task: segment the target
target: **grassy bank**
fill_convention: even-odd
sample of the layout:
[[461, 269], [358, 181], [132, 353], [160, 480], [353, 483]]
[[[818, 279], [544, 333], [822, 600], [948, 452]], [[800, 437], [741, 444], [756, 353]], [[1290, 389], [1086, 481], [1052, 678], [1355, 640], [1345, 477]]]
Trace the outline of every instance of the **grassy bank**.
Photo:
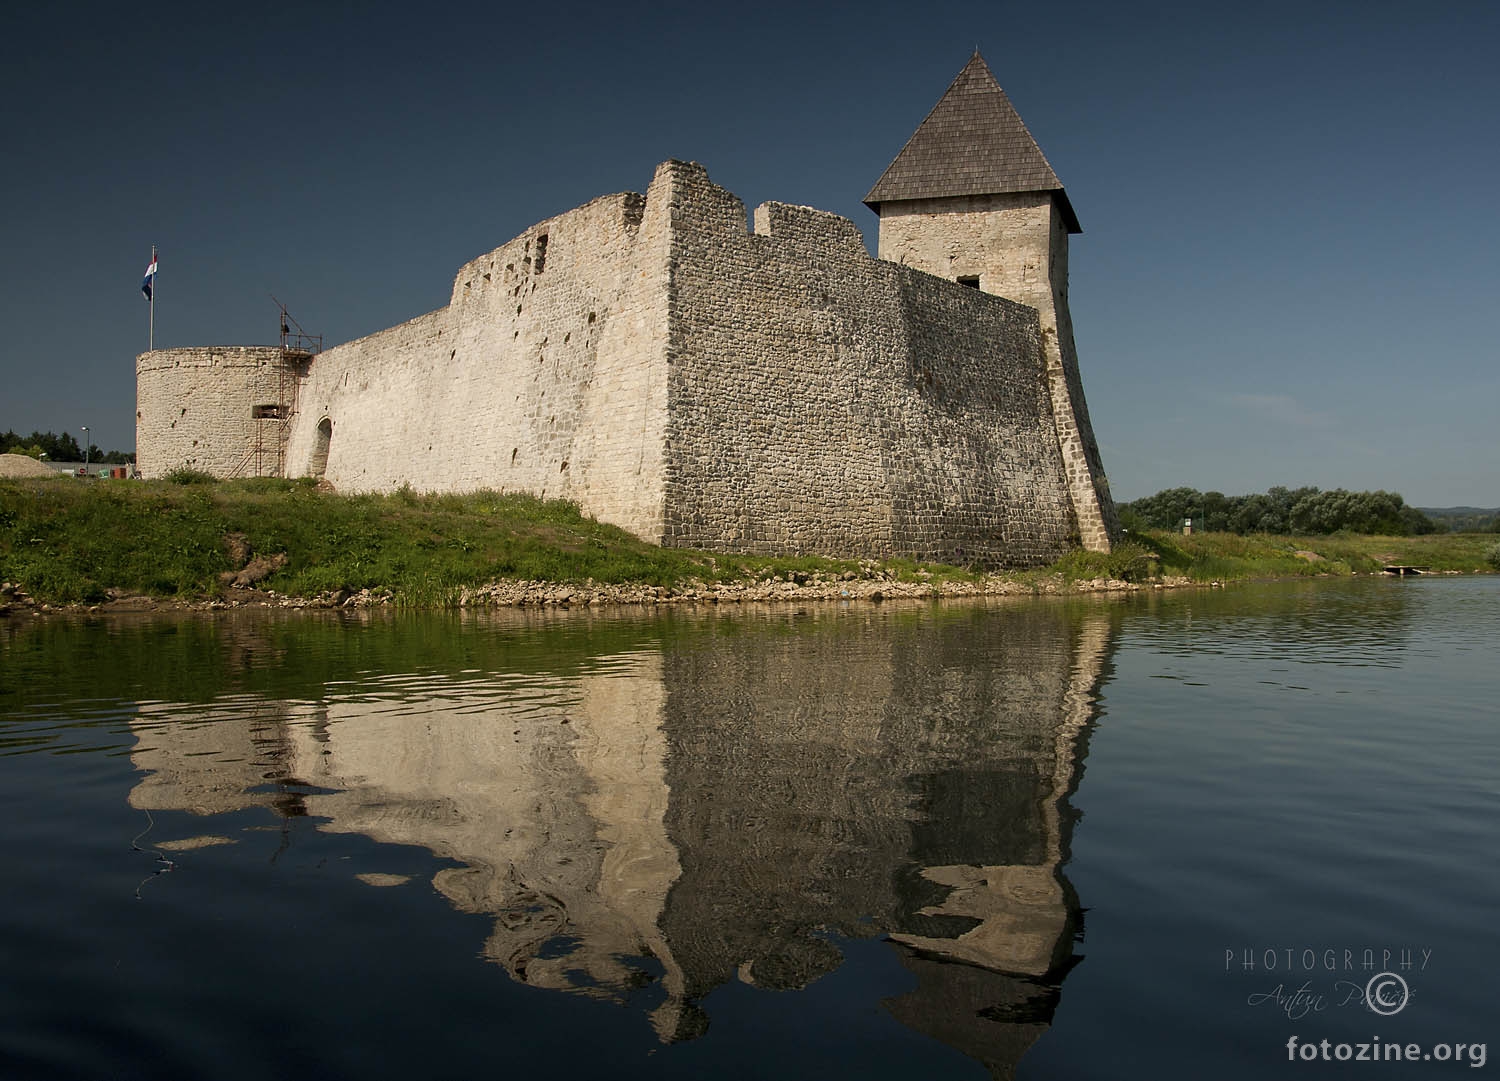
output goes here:
[[1156, 553], [1164, 574], [1185, 576], [1194, 581], [1226, 581], [1256, 578], [1379, 573], [1389, 564], [1423, 567], [1435, 572], [1484, 572], [1498, 569], [1486, 560], [1499, 541], [1495, 535], [1439, 533], [1415, 536], [1344, 534], [1294, 537], [1263, 534], [1204, 533], [1187, 536], [1171, 532], [1148, 530], [1136, 536], [1139, 542]]
[[[308, 597], [339, 590], [389, 589], [398, 603], [423, 606], [451, 603], [463, 589], [500, 579], [672, 587], [691, 579], [709, 583], [869, 572], [868, 562], [816, 558], [761, 558], [658, 548], [620, 529], [583, 517], [572, 504], [490, 492], [423, 496], [406, 490], [387, 495], [343, 495], [320, 492], [309, 483], [260, 478], [216, 483], [0, 481], [0, 580], [17, 583], [35, 598], [53, 603], [94, 603], [120, 592], [169, 597], [214, 596], [225, 591], [221, 576], [234, 570], [225, 536], [241, 533], [256, 554], [286, 553], [286, 565], [257, 584], [284, 594]], [[899, 559], [881, 565], [892, 577], [932, 581], [934, 573]], [[941, 577], [976, 577], [960, 568], [941, 568]]]
[[[571, 504], [486, 492], [457, 495], [337, 495], [319, 491], [306, 482], [259, 479], [216, 483], [77, 482], [69, 479], [0, 481], [0, 577], [48, 604], [95, 603], [126, 593], [176, 599], [222, 596], [241, 561], [233, 560], [225, 537], [241, 533], [256, 555], [286, 554], [285, 564], [257, 585], [291, 596], [312, 597], [340, 591], [387, 590], [396, 603], [423, 606], [453, 604], [464, 590], [502, 579], [579, 584], [680, 587], [685, 583], [869, 579], [926, 586], [976, 586], [993, 581], [971, 569], [909, 562], [755, 557], [656, 548], [619, 529], [582, 517]], [[1167, 574], [1199, 581], [1374, 571], [1392, 561], [1463, 571], [1487, 569], [1483, 558], [1495, 537], [1447, 534], [1412, 538], [1288, 538], [1144, 533], [1107, 556], [1075, 551], [1053, 567], [1004, 576], [1019, 589], [1054, 590], [1073, 582], [1105, 578], [1143, 581]]]

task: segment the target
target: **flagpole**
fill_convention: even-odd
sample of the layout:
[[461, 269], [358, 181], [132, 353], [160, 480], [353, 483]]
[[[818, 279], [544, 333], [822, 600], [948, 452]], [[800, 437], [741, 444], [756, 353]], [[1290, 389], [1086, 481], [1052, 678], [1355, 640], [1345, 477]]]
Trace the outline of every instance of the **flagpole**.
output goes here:
[[[148, 333], [148, 351], [154, 351], [154, 309], [156, 290], [156, 274], [152, 273], [149, 322]], [[157, 249], [153, 244], [151, 264], [154, 269], [157, 262]]]

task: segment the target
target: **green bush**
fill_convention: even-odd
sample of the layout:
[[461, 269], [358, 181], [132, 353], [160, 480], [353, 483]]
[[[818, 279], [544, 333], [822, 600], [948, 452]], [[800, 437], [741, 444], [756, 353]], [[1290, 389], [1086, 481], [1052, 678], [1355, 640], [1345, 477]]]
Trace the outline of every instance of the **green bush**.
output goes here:
[[1130, 582], [1137, 582], [1156, 577], [1160, 572], [1160, 564], [1157, 554], [1138, 542], [1126, 540], [1114, 546], [1109, 558], [1110, 577]]
[[1075, 548], [1052, 566], [1051, 570], [1062, 575], [1066, 581], [1079, 581], [1103, 578], [1133, 582], [1148, 580], [1160, 574], [1159, 555], [1134, 539], [1115, 544], [1108, 554]]
[[211, 474], [204, 471], [185, 467], [179, 467], [168, 472], [163, 479], [170, 483], [181, 485], [215, 484], [218, 480]]
[[1488, 549], [1485, 554], [1485, 560], [1493, 569], [1500, 570], [1500, 543]]

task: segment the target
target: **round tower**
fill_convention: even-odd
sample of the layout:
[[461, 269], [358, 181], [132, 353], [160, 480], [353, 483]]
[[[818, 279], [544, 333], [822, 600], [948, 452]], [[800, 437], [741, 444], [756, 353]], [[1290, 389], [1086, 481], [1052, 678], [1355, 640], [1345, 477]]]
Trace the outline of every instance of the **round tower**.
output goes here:
[[1082, 543], [1091, 550], [1108, 551], [1119, 527], [1082, 392], [1068, 302], [1068, 237], [1082, 231], [1063, 186], [1008, 98], [977, 51], [863, 201], [879, 215], [878, 256], [1038, 309], [1056, 425]]
[[275, 474], [279, 469], [279, 432], [286, 399], [283, 351], [277, 346], [222, 346], [153, 350], [137, 356], [137, 466], [143, 478], [157, 478], [179, 467], [201, 470], [222, 478]]

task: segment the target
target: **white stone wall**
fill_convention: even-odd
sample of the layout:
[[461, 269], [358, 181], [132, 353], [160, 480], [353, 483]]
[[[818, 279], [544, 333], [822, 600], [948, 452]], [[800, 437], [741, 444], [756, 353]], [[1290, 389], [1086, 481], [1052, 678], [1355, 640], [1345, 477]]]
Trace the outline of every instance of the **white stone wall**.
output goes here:
[[[312, 468], [319, 422], [327, 417], [333, 428], [325, 478], [341, 490], [390, 490], [405, 484], [426, 491], [493, 489], [575, 500], [599, 517], [652, 539], [659, 537], [661, 513], [660, 461], [665, 410], [665, 291], [667, 220], [663, 208], [652, 214], [641, 195], [612, 195], [547, 221], [459, 270], [450, 306], [383, 332], [326, 351], [313, 361], [289, 444], [290, 473], [306, 473]], [[536, 258], [544, 236], [545, 257]]]
[[1053, 201], [1048, 193], [1014, 194], [906, 201], [882, 204], [880, 211], [878, 257], [919, 269], [951, 281], [978, 276], [980, 290], [1050, 312], [1055, 308], [1050, 272]]
[[[278, 402], [280, 349], [276, 347], [220, 346], [157, 350], [137, 356], [137, 466], [144, 478], [157, 478], [178, 467], [194, 468], [220, 476], [248, 476], [274, 472], [276, 465], [277, 422], [252, 420], [253, 406]], [[258, 429], [263, 436], [261, 455], [254, 454]]]

